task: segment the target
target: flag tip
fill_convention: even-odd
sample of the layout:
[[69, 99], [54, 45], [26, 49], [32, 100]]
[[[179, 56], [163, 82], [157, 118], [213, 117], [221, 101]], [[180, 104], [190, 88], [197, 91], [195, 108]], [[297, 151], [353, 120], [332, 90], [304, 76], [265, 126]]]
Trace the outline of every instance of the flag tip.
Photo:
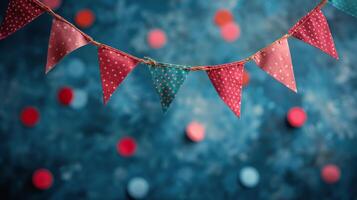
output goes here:
[[45, 74], [47, 75], [53, 68], [54, 67], [47, 64], [45, 70]]
[[167, 108], [162, 108], [162, 111], [165, 116], [168, 110]]
[[103, 103], [105, 107], [108, 103], [108, 100], [103, 99]]

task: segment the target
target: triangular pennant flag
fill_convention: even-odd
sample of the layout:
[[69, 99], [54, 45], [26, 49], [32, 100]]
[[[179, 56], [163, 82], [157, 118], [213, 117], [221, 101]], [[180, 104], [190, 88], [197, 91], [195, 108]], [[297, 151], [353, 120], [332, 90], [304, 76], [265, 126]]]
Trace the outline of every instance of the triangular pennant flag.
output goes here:
[[135, 58], [128, 55], [116, 49], [106, 46], [101, 46], [98, 50], [99, 61], [100, 67], [100, 74], [102, 83], [103, 95], [104, 103], [106, 104], [114, 92], [117, 88], [127, 76], [136, 66], [140, 61]]
[[84, 37], [82, 33], [75, 28], [63, 21], [57, 19], [53, 19], [50, 37], [49, 42], [48, 53], [47, 57], [46, 72], [47, 73], [62, 59], [68, 54], [77, 49], [89, 43], [89, 41]]
[[30, 0], [10, 0], [9, 3], [5, 16], [0, 28], [0, 40], [5, 38], [12, 34], [32, 21], [43, 13], [44, 13], [44, 10], [36, 4]]
[[337, 8], [355, 17], [357, 17], [357, 1], [355, 0], [329, 0], [330, 3]]
[[216, 66], [216, 69], [214, 68], [207, 71], [208, 76], [220, 97], [238, 117], [240, 116], [241, 104], [241, 97], [243, 82], [244, 62], [237, 62], [235, 63], [225, 64]]
[[290, 51], [287, 39], [286, 38], [276, 42], [255, 54], [253, 57], [253, 59], [260, 68], [262, 69], [274, 78], [283, 84], [287, 87], [295, 92], [297, 92], [296, 84], [294, 76], [293, 67], [291, 59]]
[[172, 65], [170, 64], [167, 65], [163, 64], [166, 66], [162, 66], [158, 67], [149, 65], [149, 69], [152, 76], [153, 83], [160, 97], [160, 99], [163, 111], [166, 112], [169, 107], [171, 103], [174, 99], [181, 86], [184, 82], [189, 72], [189, 70], [183, 68], [187, 68], [187, 66]]
[[320, 49], [329, 55], [337, 59], [338, 59], [338, 55], [336, 51], [335, 46], [330, 30], [329, 26], [325, 17], [321, 10], [317, 8], [313, 10], [303, 18], [289, 30], [289, 34], [307, 43]]

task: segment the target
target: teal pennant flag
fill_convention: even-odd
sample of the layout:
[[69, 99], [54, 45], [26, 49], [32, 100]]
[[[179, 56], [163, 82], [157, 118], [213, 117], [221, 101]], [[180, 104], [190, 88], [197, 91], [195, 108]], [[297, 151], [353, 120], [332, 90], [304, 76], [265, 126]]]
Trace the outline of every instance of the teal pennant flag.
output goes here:
[[357, 17], [357, 0], [329, 0], [330, 3], [337, 8], [355, 17]]
[[149, 65], [149, 69], [152, 76], [153, 83], [160, 97], [160, 99], [163, 111], [166, 112], [174, 98], [175, 98], [176, 94], [186, 79], [189, 72], [189, 70], [187, 70], [188, 66], [177, 65], [167, 64], [161, 64], [165, 66], [153, 66]]

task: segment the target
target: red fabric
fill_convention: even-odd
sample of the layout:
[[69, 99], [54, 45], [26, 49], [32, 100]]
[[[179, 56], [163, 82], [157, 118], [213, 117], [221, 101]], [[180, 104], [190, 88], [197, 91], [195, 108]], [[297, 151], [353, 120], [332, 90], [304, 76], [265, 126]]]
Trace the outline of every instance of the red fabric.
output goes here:
[[332, 37], [328, 23], [324, 15], [320, 9], [315, 9], [301, 19], [296, 25], [289, 30], [289, 33], [295, 37], [307, 43], [320, 49], [334, 58], [338, 59], [338, 54], [335, 48], [334, 42]]
[[32, 21], [43, 13], [45, 12], [38, 6], [30, 0], [10, 0], [5, 16], [0, 28], [0, 40], [3, 39], [12, 34]]
[[238, 117], [240, 116], [241, 104], [241, 96], [243, 83], [243, 79], [244, 63], [240, 62], [226, 64], [222, 65], [218, 65], [216, 69], [212, 69], [207, 71], [208, 76], [220, 97], [230, 108]]
[[46, 73], [50, 71], [58, 62], [68, 54], [77, 49], [89, 43], [89, 41], [77, 30], [68, 24], [62, 21], [57, 19], [53, 19], [53, 20], [49, 42], [47, 61], [46, 69]]
[[259, 67], [265, 71], [274, 78], [295, 92], [297, 92], [296, 84], [294, 76], [293, 68], [288, 42], [286, 38], [282, 40], [277, 42], [267, 47], [259, 52], [253, 56], [253, 59]]
[[99, 61], [100, 65], [100, 75], [101, 75], [104, 103], [106, 104], [114, 92], [117, 88], [131, 71], [136, 67], [139, 62], [140, 61], [134, 58], [116, 49], [105, 46], [101, 46], [98, 50]]

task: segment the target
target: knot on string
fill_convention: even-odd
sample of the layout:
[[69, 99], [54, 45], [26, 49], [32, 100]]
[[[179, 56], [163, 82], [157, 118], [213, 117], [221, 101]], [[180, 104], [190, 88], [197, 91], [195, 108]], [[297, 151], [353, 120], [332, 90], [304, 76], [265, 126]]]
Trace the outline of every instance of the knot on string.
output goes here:
[[149, 57], [144, 57], [143, 62], [146, 64], [153, 66], [159, 66], [159, 63], [153, 59]]

